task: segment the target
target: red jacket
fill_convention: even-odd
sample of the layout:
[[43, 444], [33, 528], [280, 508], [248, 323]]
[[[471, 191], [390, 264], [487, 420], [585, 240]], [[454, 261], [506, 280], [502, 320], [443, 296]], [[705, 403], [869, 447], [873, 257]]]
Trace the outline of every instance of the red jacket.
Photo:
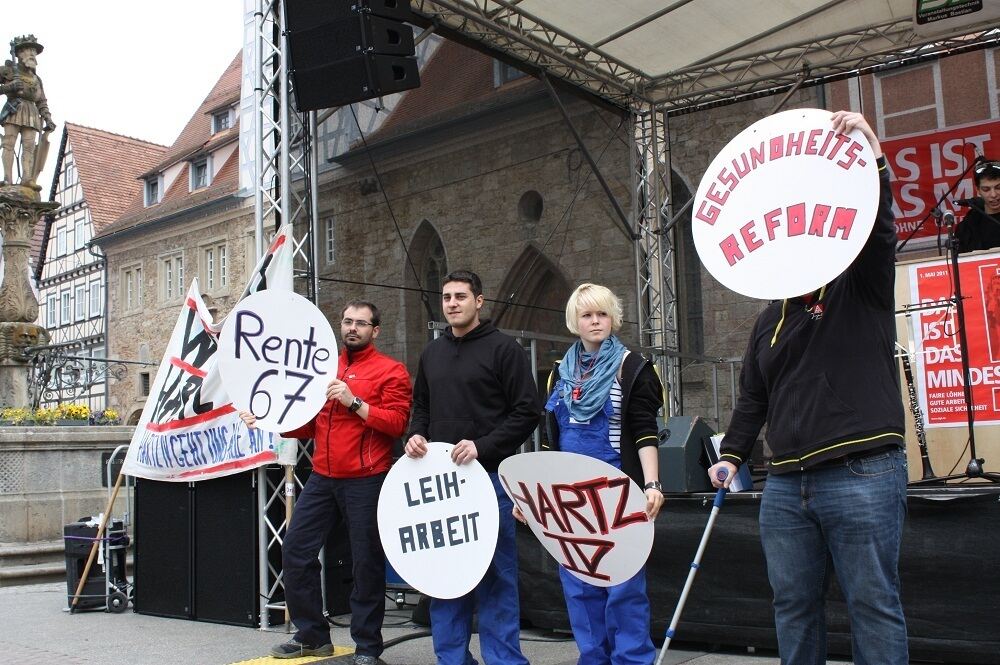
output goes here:
[[410, 377], [403, 364], [377, 351], [372, 344], [362, 350], [348, 355], [346, 348], [342, 349], [338, 365], [338, 378], [347, 383], [352, 393], [369, 404], [368, 418], [364, 421], [357, 413], [352, 413], [338, 401], [327, 401], [322, 409], [310, 423], [282, 435], [288, 438], [314, 439], [313, 470], [325, 476], [339, 478], [373, 476], [387, 471], [391, 467], [393, 440], [402, 436], [407, 425], [412, 396]]

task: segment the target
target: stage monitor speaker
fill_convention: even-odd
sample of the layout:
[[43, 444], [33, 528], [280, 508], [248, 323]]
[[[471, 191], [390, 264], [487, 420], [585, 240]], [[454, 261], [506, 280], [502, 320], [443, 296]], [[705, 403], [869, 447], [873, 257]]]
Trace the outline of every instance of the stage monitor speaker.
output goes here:
[[197, 482], [194, 486], [194, 567], [193, 608], [194, 618], [203, 621], [253, 627], [258, 626], [257, 586], [257, 561], [258, 533], [254, 471], [249, 471], [210, 480]]
[[191, 504], [190, 499], [191, 486], [187, 483], [161, 482], [137, 478], [135, 490], [135, 517], [134, 532], [135, 562], [134, 571], [135, 582], [134, 609], [139, 614], [178, 618], [193, 618], [191, 602], [192, 564]]
[[410, 16], [409, 2], [382, 0], [358, 3], [344, 1], [294, 0], [286, 4], [286, 34], [289, 52], [289, 69], [297, 108], [300, 112], [334, 107], [402, 91], [419, 86], [419, 76], [414, 51], [413, 29], [400, 21]]
[[660, 481], [665, 492], [673, 492], [684, 493], [713, 491], [707, 475], [707, 459], [704, 446], [715, 432], [698, 416], [675, 416], [668, 418], [663, 430], [659, 434], [659, 467]]

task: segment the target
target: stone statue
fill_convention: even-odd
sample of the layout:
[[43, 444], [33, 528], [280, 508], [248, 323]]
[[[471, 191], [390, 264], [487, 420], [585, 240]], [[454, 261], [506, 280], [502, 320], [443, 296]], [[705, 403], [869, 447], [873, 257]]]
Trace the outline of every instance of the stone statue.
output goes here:
[[[3, 185], [15, 185], [15, 145], [17, 138], [21, 137], [20, 184], [39, 192], [41, 188], [35, 182], [42, 169], [48, 152], [49, 135], [55, 128], [48, 107], [41, 80], [36, 73], [37, 62], [36, 56], [44, 50], [33, 34], [15, 37], [10, 43], [12, 59], [0, 69], [0, 92], [8, 97], [6, 102], [0, 111], [0, 124], [3, 128], [2, 151]], [[35, 145], [40, 132], [41, 140]]]

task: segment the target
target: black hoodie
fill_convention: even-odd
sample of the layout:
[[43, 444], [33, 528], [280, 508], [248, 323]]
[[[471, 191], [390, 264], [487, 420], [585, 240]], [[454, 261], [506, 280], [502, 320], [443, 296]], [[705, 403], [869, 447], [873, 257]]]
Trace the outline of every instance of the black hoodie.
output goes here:
[[422, 353], [414, 388], [410, 435], [420, 434], [430, 441], [441, 441], [454, 444], [463, 439], [470, 439], [476, 444], [478, 459], [487, 471], [495, 472], [501, 461], [514, 454], [528, 438], [538, 423], [540, 412], [537, 391], [526, 351], [512, 338], [496, 329], [489, 320], [483, 320], [480, 325], [461, 337], [455, 337], [449, 327], [442, 336], [428, 344]]
[[892, 445], [903, 446], [904, 416], [898, 371], [894, 357], [895, 328], [894, 307], [895, 248], [896, 238], [889, 173], [884, 158], [879, 158], [880, 194], [877, 220], [863, 249], [849, 268], [832, 282], [814, 294], [811, 303], [799, 298], [770, 303], [757, 318], [743, 361], [738, 402], [721, 446], [722, 458], [739, 464], [745, 462], [764, 423], [768, 423], [767, 440], [773, 456], [767, 467], [773, 473], [796, 471], [851, 454]]

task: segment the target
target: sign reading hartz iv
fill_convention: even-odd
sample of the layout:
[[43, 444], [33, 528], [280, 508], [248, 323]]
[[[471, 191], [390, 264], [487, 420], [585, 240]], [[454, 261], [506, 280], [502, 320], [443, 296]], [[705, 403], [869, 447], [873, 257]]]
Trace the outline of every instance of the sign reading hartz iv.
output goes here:
[[600, 460], [575, 453], [550, 451], [515, 455], [503, 461], [499, 468], [499, 475], [508, 495], [523, 514], [531, 530], [545, 548], [561, 565], [578, 578], [596, 586], [608, 587], [622, 583], [634, 576], [646, 562], [652, 547], [654, 528], [645, 512], [646, 500], [643, 491], [622, 471]]
[[382, 486], [377, 509], [378, 527], [386, 558], [400, 577], [415, 589], [434, 598], [447, 599], [460, 597], [475, 588], [486, 572], [493, 558], [499, 530], [499, 510], [494, 486], [487, 473], [477, 461], [456, 465], [450, 458], [451, 444], [429, 441], [427, 454], [419, 459], [403, 457], [391, 468]]
[[307, 423], [319, 412], [326, 400], [326, 388], [332, 378], [336, 377], [338, 361], [335, 336], [327, 319], [317, 307], [297, 293], [266, 290], [250, 296], [239, 302], [223, 327], [219, 342], [220, 368], [224, 385], [236, 408], [253, 413], [257, 419], [256, 426], [265, 431], [280, 432], [293, 430]]
[[800, 109], [783, 112], [758, 121], [736, 136], [713, 160], [700, 183], [693, 206], [693, 238], [701, 261], [712, 276], [729, 289], [757, 299], [778, 299], [809, 293], [834, 279], [851, 264], [869, 237], [876, 216], [879, 194], [878, 170], [873, 150], [859, 130], [843, 135], [832, 130], [830, 112], [814, 109]]

